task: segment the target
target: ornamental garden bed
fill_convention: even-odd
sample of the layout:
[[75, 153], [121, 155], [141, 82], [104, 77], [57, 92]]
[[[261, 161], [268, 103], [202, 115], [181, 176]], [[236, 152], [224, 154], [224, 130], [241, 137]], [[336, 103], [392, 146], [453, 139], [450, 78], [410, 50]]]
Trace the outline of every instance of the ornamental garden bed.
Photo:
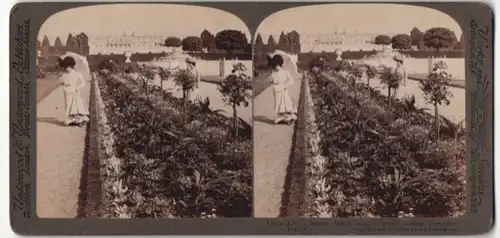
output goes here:
[[411, 100], [394, 100], [388, 108], [388, 98], [363, 84], [356, 84], [356, 88], [341, 77], [334, 77], [323, 74], [317, 74], [309, 78], [310, 88], [309, 110], [307, 124], [307, 134], [308, 146], [306, 158], [307, 190], [305, 216], [320, 217], [454, 217], [462, 215], [465, 209], [465, 140], [459, 136], [456, 127], [443, 125], [440, 131], [440, 139], [433, 139], [433, 117], [422, 109], [416, 108]]
[[185, 110], [182, 99], [178, 99], [154, 86], [123, 78], [118, 74], [109, 73], [98, 77], [96, 91], [98, 114], [98, 133], [99, 146], [102, 151], [101, 169], [102, 190], [98, 216], [108, 218], [160, 218], [175, 217], [179, 218], [202, 217], [250, 217], [252, 213], [252, 184], [251, 129], [242, 125], [237, 138], [231, 136], [232, 119], [211, 110], [207, 105], [202, 104], [188, 103]]

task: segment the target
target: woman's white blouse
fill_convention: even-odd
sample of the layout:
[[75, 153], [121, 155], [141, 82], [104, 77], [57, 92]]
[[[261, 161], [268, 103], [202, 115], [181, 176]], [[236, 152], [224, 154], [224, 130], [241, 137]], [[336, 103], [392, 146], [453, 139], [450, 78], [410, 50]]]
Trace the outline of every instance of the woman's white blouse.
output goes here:
[[84, 84], [83, 75], [78, 72], [74, 71], [72, 72], [64, 73], [60, 78], [59, 80], [62, 85], [63, 83], [64, 91], [67, 93], [71, 93], [75, 92], [78, 88], [80, 86]]
[[274, 71], [273, 71], [269, 77], [269, 81], [272, 85], [274, 90], [277, 91], [281, 91], [283, 90], [292, 83], [292, 77], [290, 73], [288, 71], [284, 70], [280, 69], [282, 70]]

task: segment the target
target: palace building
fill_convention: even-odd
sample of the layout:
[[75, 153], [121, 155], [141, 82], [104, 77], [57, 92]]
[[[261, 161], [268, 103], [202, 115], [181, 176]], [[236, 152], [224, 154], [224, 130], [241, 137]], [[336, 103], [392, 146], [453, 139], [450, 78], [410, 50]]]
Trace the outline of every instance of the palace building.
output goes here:
[[[122, 54], [127, 51], [143, 53], [153, 52], [151, 53], [167, 52], [172, 50], [168, 47], [163, 46], [165, 39], [169, 36], [165, 35], [149, 35], [145, 34], [141, 35], [137, 35], [133, 33], [124, 32], [123, 35], [117, 36], [95, 36], [89, 37], [89, 54], [111, 54], [109, 53], [118, 54]], [[182, 39], [182, 36], [178, 36], [178, 37]]]
[[[356, 31], [354, 32], [349, 32], [345, 31], [336, 31], [332, 33], [320, 33], [316, 34], [300, 33], [300, 48], [301, 52], [323, 52], [321, 51], [329, 52], [333, 52], [337, 49], [356, 51], [362, 50], [364, 51], [376, 49], [376, 50], [380, 50], [382, 47], [374, 44], [375, 37], [380, 34], [376, 33], [361, 33]], [[264, 40], [264, 44], [267, 44], [267, 39], [269, 38], [269, 34], [261, 34], [262, 39]], [[279, 39], [279, 35], [274, 35], [273, 33], [273, 37], [276, 41]]]

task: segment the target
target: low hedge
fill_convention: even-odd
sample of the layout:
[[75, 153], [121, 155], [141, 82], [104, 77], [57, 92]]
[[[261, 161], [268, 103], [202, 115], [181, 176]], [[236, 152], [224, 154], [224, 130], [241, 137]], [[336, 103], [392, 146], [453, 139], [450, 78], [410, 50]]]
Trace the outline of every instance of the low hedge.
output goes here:
[[396, 100], [391, 108], [387, 110], [387, 98], [377, 91], [358, 84], [355, 91], [343, 80], [322, 75], [317, 75], [311, 78], [310, 90], [314, 108], [314, 117], [320, 137], [309, 136], [310, 144], [317, 142], [317, 154], [309, 154], [309, 170], [325, 170], [308, 172], [320, 180], [308, 182], [309, 209], [312, 216], [329, 217], [349, 217], [353, 216], [372, 217], [455, 217], [463, 214], [465, 209], [465, 140], [444, 133], [439, 141], [432, 141], [432, 117], [423, 110], [415, 107], [411, 101]]
[[112, 136], [113, 161], [102, 161], [108, 169], [101, 175], [105, 181], [103, 196], [105, 200], [101, 208], [103, 217], [130, 217], [134, 218], [155, 217], [204, 217], [206, 213], [222, 217], [250, 217], [252, 213], [252, 189], [251, 128], [246, 130], [242, 137], [237, 140], [231, 139], [231, 119], [212, 111], [205, 106], [189, 103], [185, 119], [182, 113], [182, 101], [153, 86], [144, 87], [138, 82], [123, 79], [116, 75], [110, 74], [99, 78], [99, 87], [105, 107], [105, 112]]

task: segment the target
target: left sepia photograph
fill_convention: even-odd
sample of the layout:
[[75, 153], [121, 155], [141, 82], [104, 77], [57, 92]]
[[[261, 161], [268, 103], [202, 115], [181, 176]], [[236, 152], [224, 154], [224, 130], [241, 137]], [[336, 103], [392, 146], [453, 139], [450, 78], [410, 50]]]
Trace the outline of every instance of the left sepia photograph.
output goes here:
[[230, 13], [212, 8], [175, 4], [107, 4], [75, 8], [59, 12], [48, 18], [39, 30], [37, 45], [37, 70], [36, 91], [37, 95], [36, 210], [39, 218], [190, 218], [253, 217], [252, 105], [252, 79], [253, 75], [251, 34], [243, 21]]

